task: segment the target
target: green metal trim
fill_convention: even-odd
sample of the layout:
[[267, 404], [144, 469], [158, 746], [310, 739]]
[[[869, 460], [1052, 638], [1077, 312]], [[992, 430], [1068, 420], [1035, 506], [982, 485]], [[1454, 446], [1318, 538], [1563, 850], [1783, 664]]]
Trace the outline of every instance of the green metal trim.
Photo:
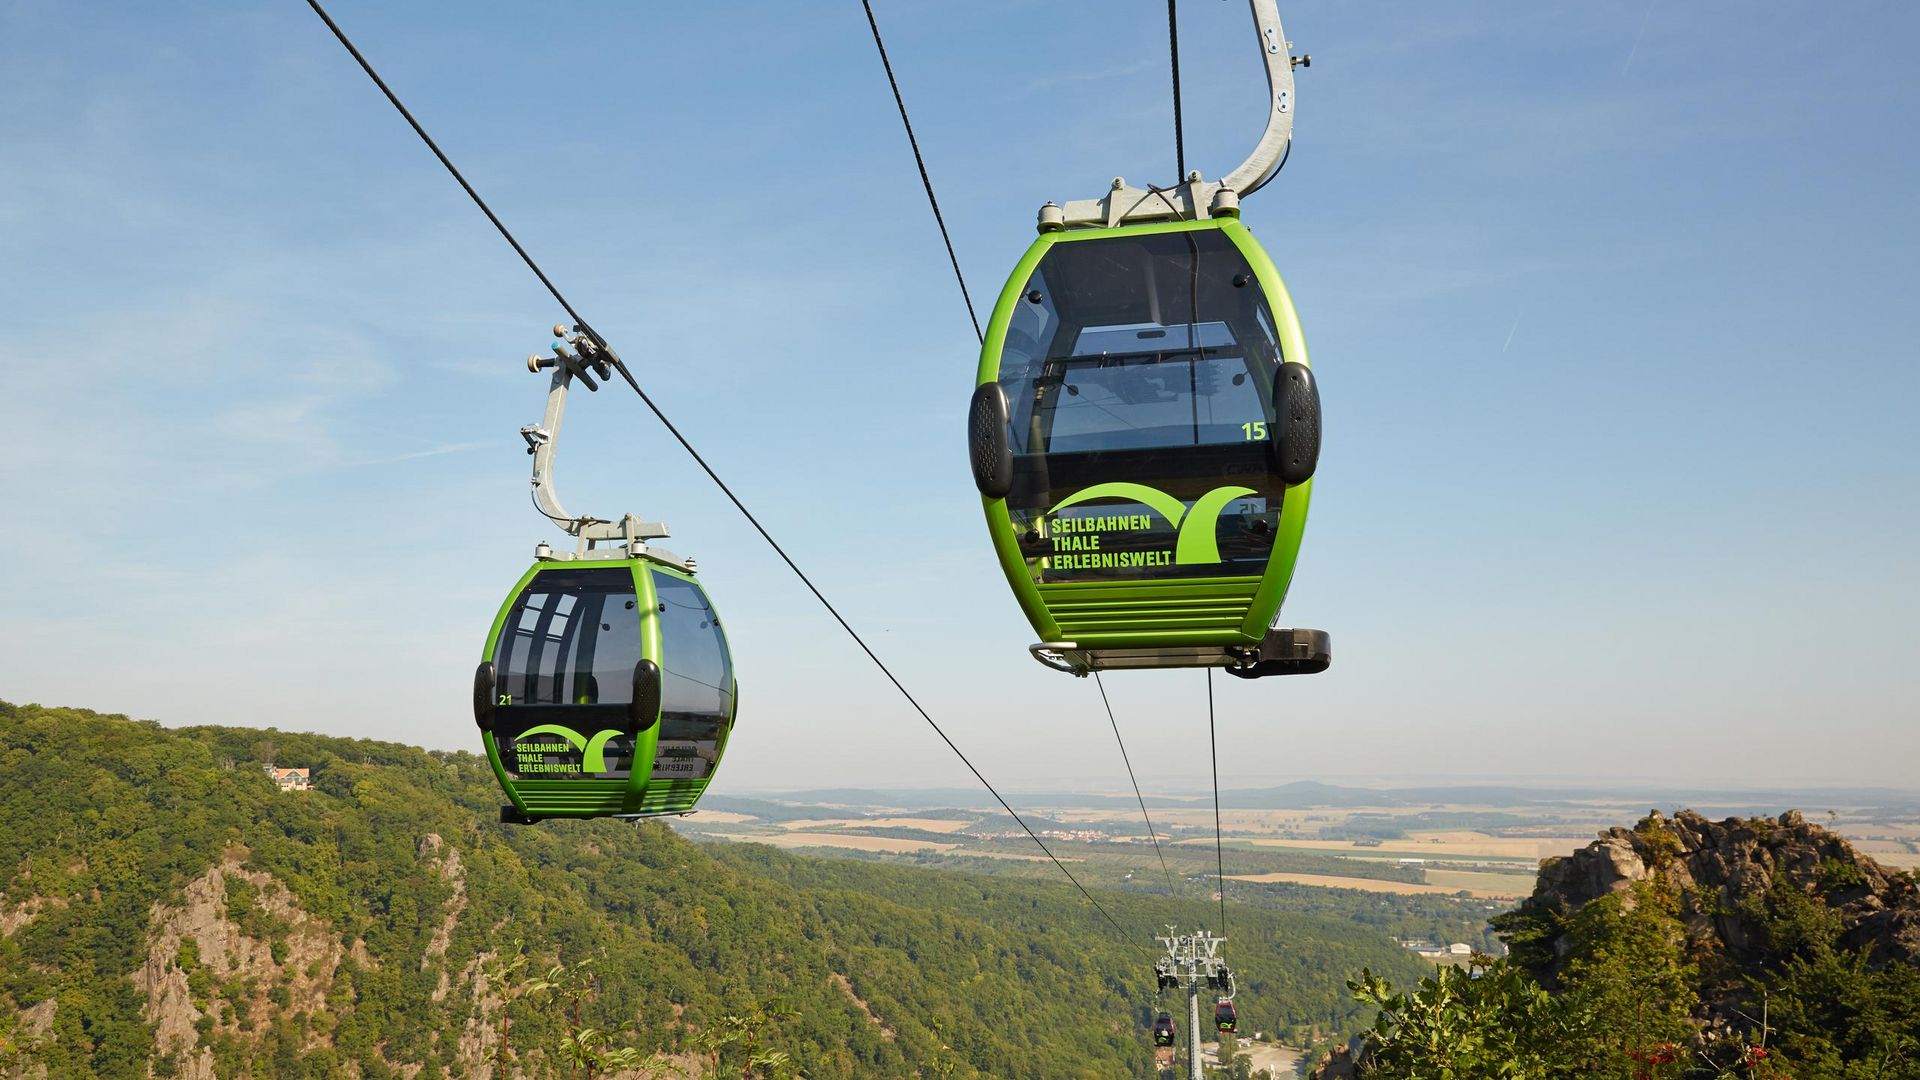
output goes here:
[[[637, 806], [635, 812], [654, 814], [659, 813], [678, 813], [693, 809], [710, 783], [710, 779], [681, 779], [649, 785], [647, 798]], [[716, 775], [718, 766], [716, 761]]]
[[[640, 621], [642, 656], [651, 659], [664, 670], [664, 654], [659, 619], [659, 599], [649, 571], [662, 566], [646, 560], [632, 560], [637, 602], [643, 606], [644, 616]], [[632, 812], [643, 803], [650, 782], [660, 727], [657, 713], [648, 729], [636, 738], [634, 764], [626, 783], [624, 811]]]
[[[1263, 578], [1251, 576], [1149, 580], [1059, 582], [1036, 587], [1059, 631], [1055, 640], [1071, 641], [1085, 648], [1113, 648], [1149, 645], [1240, 645], [1257, 643], [1261, 637], [1246, 634], [1241, 628]], [[1152, 627], [1141, 630], [1142, 608], [1151, 609]]]
[[[1019, 548], [1004, 498], [993, 499], [982, 496], [982, 502], [992, 539], [1004, 573], [1019, 605], [1042, 640], [1059, 640], [1060, 633], [1037, 589], [1023, 554]], [[997, 300], [989, 321], [976, 374], [976, 386], [997, 382], [1006, 331], [1025, 284], [1052, 245], [1069, 234], [1051, 231], [1038, 236], [1014, 267]]]
[[629, 811], [623, 781], [616, 779], [602, 780], [528, 780], [516, 781], [525, 812], [540, 818], [564, 817], [581, 818], [602, 817]]
[[[515, 601], [531, 580], [544, 567], [536, 562], [519, 578], [498, 610], [485, 641], [482, 663], [491, 662], [496, 652], [497, 640], [509, 612]], [[513, 781], [508, 775], [499, 756], [495, 740], [489, 731], [482, 741], [496, 779], [512, 805], [523, 814], [529, 812]]]
[[983, 496], [982, 502], [989, 525], [989, 530], [1004, 574], [1030, 624], [1044, 641], [1060, 640], [1061, 632], [1035, 582], [1024, 555], [1020, 550], [1004, 498], [990, 499]]
[[989, 320], [987, 334], [982, 344], [981, 356], [976, 375], [976, 387], [997, 381], [1001, 354], [1004, 347], [1006, 328], [1010, 325], [1012, 313], [1022, 294], [1022, 288], [1050, 247], [1067, 234], [1055, 232], [1040, 235], [1023, 255], [1012, 271], [998, 298]]
[[[1258, 641], [1277, 616], [1289, 588], [1296, 566], [1311, 497], [1312, 479], [1285, 491], [1274, 541], [1274, 551], [1241, 631]], [[1223, 219], [1220, 230], [1233, 242], [1252, 267], [1272, 310], [1282, 359], [1311, 367], [1302, 327], [1289, 291], [1273, 262], [1245, 225], [1236, 219]]]

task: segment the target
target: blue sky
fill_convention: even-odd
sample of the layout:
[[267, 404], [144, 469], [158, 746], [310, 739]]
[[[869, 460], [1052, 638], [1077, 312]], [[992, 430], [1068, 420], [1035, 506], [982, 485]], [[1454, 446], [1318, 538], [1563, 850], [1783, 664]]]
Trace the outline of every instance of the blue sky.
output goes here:
[[[1322, 385], [1330, 432], [1287, 620], [1334, 633], [1336, 667], [1312, 680], [1218, 681], [1223, 783], [1421, 778], [1909, 784], [1920, 752], [1910, 651], [1920, 375], [1912, 333], [1920, 88], [1907, 54], [1920, 14], [1906, 3], [1286, 3], [1287, 33], [1316, 63], [1301, 75], [1295, 152], [1244, 213], [1291, 285]], [[537, 418], [544, 385], [519, 366], [560, 312], [302, 4], [85, 5], [0, 2], [0, 397], [8, 423], [0, 486], [0, 696], [190, 722], [260, 724], [473, 748], [466, 692], [488, 620], [547, 529], [529, 506], [518, 426]], [[976, 349], [857, 3], [392, 5], [336, 0], [330, 10], [641, 380], [990, 775], [1012, 787], [1125, 783], [1093, 688], [1028, 661], [1029, 632], [991, 559], [961, 444]], [[1174, 175], [1162, 6], [875, 0], [963, 266], [983, 307], [1029, 241], [1037, 205]], [[558, 473], [571, 508], [666, 519], [729, 622], [746, 703], [721, 789], [971, 782], [628, 394], [577, 400]], [[1181, 9], [1189, 164], [1214, 176], [1240, 162], [1263, 115], [1259, 69], [1243, 4], [1190, 0]], [[1176, 671], [1108, 680], [1147, 787], [1205, 780], [1202, 675]]]

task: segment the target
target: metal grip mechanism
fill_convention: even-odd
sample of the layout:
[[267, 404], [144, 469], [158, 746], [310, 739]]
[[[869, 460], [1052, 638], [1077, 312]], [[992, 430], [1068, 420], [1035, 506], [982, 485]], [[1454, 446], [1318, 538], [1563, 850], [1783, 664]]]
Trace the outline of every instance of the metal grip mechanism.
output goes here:
[[[555, 324], [552, 329], [556, 339], [550, 346], [553, 356], [528, 355], [527, 364], [530, 372], [535, 373], [545, 369], [559, 367], [585, 384], [590, 391], [597, 391], [598, 386], [589, 372], [598, 375], [601, 380], [611, 381], [613, 369], [609, 353], [577, 326], [570, 334], [564, 324]], [[577, 355], [572, 349], [578, 348]]]

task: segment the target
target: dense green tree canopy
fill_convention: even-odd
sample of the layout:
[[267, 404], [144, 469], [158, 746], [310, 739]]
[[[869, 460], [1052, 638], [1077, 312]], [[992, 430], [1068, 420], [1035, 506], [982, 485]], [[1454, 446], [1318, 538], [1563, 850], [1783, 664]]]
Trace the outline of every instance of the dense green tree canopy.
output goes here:
[[[1149, 934], [1164, 922], [1210, 923], [1212, 903], [1103, 891], [1100, 901], [1139, 941], [1124, 940], [1065, 882], [796, 856], [753, 845], [694, 845], [658, 823], [552, 822], [533, 828], [497, 824], [498, 791], [481, 757], [273, 730], [162, 727], [83, 711], [0, 704], [0, 910], [13, 930], [0, 938], [0, 1015], [21, 1032], [43, 1024], [36, 1055], [58, 1077], [172, 1075], [202, 1057], [222, 1076], [389, 1076], [419, 1065], [416, 1079], [470, 1075], [506, 1060], [518, 1075], [568, 1074], [563, 1063], [627, 1048], [704, 1068], [703, 1061], [816, 1078], [936, 1075], [1045, 1078], [1151, 1076]], [[1422, 968], [1381, 932], [1326, 915], [1234, 907], [1232, 931], [1245, 1029], [1359, 1030], [1369, 1011], [1343, 989], [1347, 974], [1364, 966], [1409, 978]], [[264, 761], [313, 769], [314, 791], [282, 793], [263, 772]], [[579, 992], [527, 989], [555, 965], [592, 974]]]

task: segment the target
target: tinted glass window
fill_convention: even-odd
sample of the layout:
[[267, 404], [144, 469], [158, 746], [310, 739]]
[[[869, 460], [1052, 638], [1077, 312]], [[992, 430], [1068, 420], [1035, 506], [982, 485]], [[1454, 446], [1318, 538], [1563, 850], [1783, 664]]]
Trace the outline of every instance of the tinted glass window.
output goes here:
[[1271, 382], [1280, 354], [1265, 299], [1248, 263], [1228, 238], [1215, 229], [1192, 232], [1068, 241], [1053, 244], [1030, 279], [1010, 321], [1001, 357], [1000, 382], [1008, 393], [1014, 449], [1030, 453], [1114, 447], [1202, 445], [1248, 441], [1249, 424], [1271, 422]]
[[624, 704], [631, 700], [632, 669], [642, 656], [636, 590], [630, 570], [622, 568], [605, 570], [550, 570], [537, 573], [510, 610], [496, 646], [495, 664], [500, 692], [511, 696], [511, 704]]
[[1196, 350], [1182, 358], [1080, 363], [1061, 367], [1061, 392], [1050, 396], [1042, 422], [1049, 452], [1212, 445], [1246, 442], [1254, 422], [1264, 417], [1265, 403], [1239, 356], [1209, 357]]
[[725, 639], [717, 618], [703, 590], [691, 581], [658, 570], [653, 572], [661, 630], [663, 677], [661, 727], [654, 771], [655, 777], [700, 778], [711, 774], [732, 708], [732, 669]]
[[626, 730], [625, 706], [631, 699], [633, 669], [643, 655], [638, 600], [631, 570], [622, 567], [602, 569], [559, 568], [536, 573], [509, 609], [495, 647], [497, 706], [493, 733], [503, 764], [514, 776], [541, 779], [575, 776], [622, 777], [630, 774], [635, 740]]
[[1266, 299], [1245, 258], [1222, 231], [1198, 231], [1060, 241], [1050, 247], [1028, 282], [1009, 327], [999, 378], [1008, 399], [1016, 481], [1007, 503], [1037, 581], [1154, 577], [1259, 575], [1265, 569], [1283, 493], [1269, 445], [1274, 375], [1282, 359]]

